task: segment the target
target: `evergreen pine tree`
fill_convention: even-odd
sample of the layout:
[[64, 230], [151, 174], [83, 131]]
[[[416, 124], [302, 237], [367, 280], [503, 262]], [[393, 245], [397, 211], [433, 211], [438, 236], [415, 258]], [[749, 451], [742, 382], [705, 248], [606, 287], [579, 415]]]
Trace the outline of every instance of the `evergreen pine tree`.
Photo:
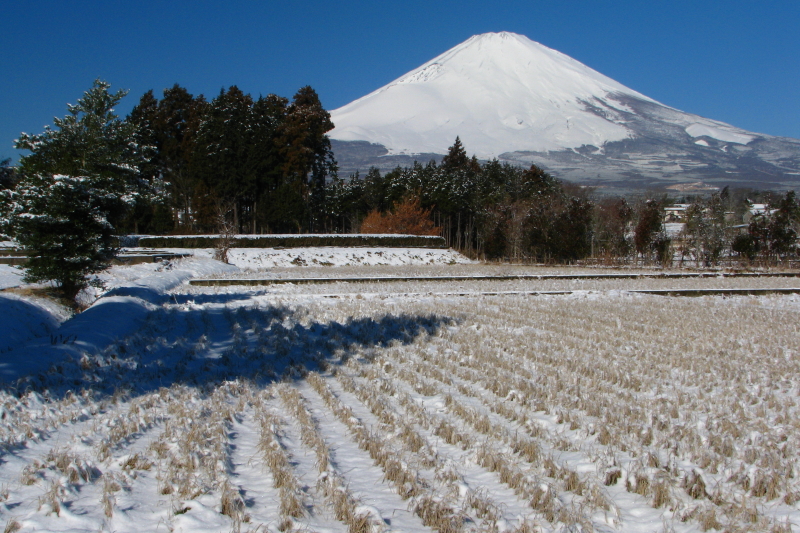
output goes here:
[[[379, 169], [375, 167], [371, 167], [365, 177], [363, 182], [364, 204], [367, 211], [377, 210], [381, 212], [386, 211], [391, 203], [388, 197], [387, 185], [388, 181], [381, 174]], [[404, 187], [403, 193], [407, 192]]]
[[112, 108], [125, 96], [126, 91], [109, 92], [110, 84], [97, 79], [76, 105], [68, 105], [69, 114], [64, 119], [54, 119], [56, 130], [49, 127], [40, 135], [21, 134], [16, 143], [16, 148], [30, 150], [31, 154], [21, 159], [23, 180], [9, 196], [8, 208], [2, 221], [10, 233], [25, 250], [29, 258], [25, 278], [27, 282], [55, 281], [66, 298], [74, 299], [79, 291], [90, 283], [85, 276], [105, 269], [117, 251], [111, 215], [123, 213], [135, 200], [140, 166], [145, 159], [137, 142], [135, 125], [118, 119]]
[[466, 168], [469, 164], [470, 160], [465, 149], [462, 144], [459, 137], [457, 136], [453, 145], [448, 150], [448, 154], [443, 157], [440, 165], [449, 171], [453, 170]]
[[103, 199], [106, 191], [97, 188], [90, 177], [82, 176], [74, 177], [60, 174], [51, 176], [37, 175], [33, 178], [26, 178], [15, 191], [16, 208], [12, 214], [11, 221], [15, 238], [29, 256], [24, 278], [28, 283], [54, 280], [65, 298], [74, 300], [78, 293], [91, 283], [85, 276], [105, 270], [117, 252], [117, 241], [113, 227], [108, 221], [108, 212]]
[[149, 90], [141, 97], [139, 102], [133, 109], [126, 120], [135, 126], [135, 134], [136, 142], [141, 146], [152, 146], [154, 150], [150, 157], [140, 165], [140, 176], [144, 179], [152, 180], [159, 176], [161, 170], [158, 159], [160, 151], [158, 151], [159, 143], [157, 127], [158, 117], [158, 101], [154, 96], [152, 90]]
[[[126, 219], [119, 224], [124, 231], [134, 233], [149, 232], [156, 205], [159, 200], [159, 193], [163, 194], [165, 188], [160, 184], [162, 176], [157, 161], [157, 137], [154, 123], [157, 119], [158, 103], [151, 90], [142, 96], [139, 103], [125, 119], [136, 127], [135, 136], [137, 145], [153, 147], [148, 158], [140, 165], [141, 193], [136, 199], [134, 206], [128, 210]], [[148, 194], [151, 190], [155, 195]]]

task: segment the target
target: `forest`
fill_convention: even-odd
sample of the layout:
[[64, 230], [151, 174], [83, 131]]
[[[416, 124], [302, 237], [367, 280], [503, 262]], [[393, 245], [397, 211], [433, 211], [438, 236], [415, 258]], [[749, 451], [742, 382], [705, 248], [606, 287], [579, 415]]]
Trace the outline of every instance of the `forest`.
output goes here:
[[[111, 230], [98, 229], [107, 242], [111, 234], [184, 234], [231, 233], [402, 233], [443, 235], [447, 245], [473, 257], [563, 263], [592, 258], [610, 263], [632, 261], [668, 264], [678, 258], [712, 266], [723, 258], [781, 260], [795, 256], [800, 219], [800, 206], [794, 192], [778, 193], [726, 189], [705, 195], [670, 197], [662, 192], [625, 198], [602, 195], [596, 190], [556, 179], [537, 166], [523, 168], [496, 161], [477, 161], [457, 137], [445, 157], [382, 173], [373, 167], [364, 174], [340, 177], [327, 133], [335, 127], [315, 91], [306, 85], [290, 99], [272, 94], [254, 97], [231, 85], [209, 101], [176, 84], [157, 97], [152, 90], [143, 95], [127, 117], [121, 120], [112, 111], [126, 92], [108, 93], [109, 84], [98, 80], [79, 106], [69, 106], [70, 114], [40, 135], [21, 134], [16, 147], [31, 151], [16, 168], [0, 162], [0, 189], [4, 190], [5, 234], [14, 234], [11, 211], [24, 212], [25, 193], [31, 202], [57, 187], [41, 176], [104, 176], [104, 198], [113, 190], [118, 201], [96, 205]], [[686, 206], [682, 230], [669, 229], [663, 209], [677, 201]], [[755, 202], [769, 205], [759, 215], [744, 221]], [[18, 230], [30, 222], [18, 217]]]
[[[218, 231], [222, 217], [239, 233], [384, 233], [389, 232], [441, 234], [449, 246], [479, 258], [571, 262], [591, 256], [620, 261], [635, 258], [665, 263], [675, 255], [675, 235], [669, 235], [663, 224], [662, 209], [671, 202], [680, 201], [694, 205], [680, 243], [681, 253], [696, 261], [715, 263], [724, 255], [739, 255], [749, 260], [784, 257], [793, 253], [798, 221], [797, 201], [792, 197], [747, 190], [726, 191], [704, 196], [669, 198], [664, 193], [625, 199], [597, 195], [595, 191], [555, 179], [539, 167], [522, 168], [495, 161], [478, 162], [457, 138], [442, 161], [420, 162], [382, 174], [374, 167], [365, 174], [340, 178], [327, 134], [334, 126], [313, 89], [305, 86], [290, 100], [272, 94], [256, 99], [232, 86], [209, 102], [175, 84], [158, 101], [151, 91], [143, 96], [127, 120], [137, 125], [140, 144], [156, 148], [143, 170], [145, 179], [161, 184], [163, 195], [140, 200], [123, 224], [128, 233], [205, 233]], [[752, 228], [740, 228], [749, 200], [783, 206], [779, 220], [756, 219]]]

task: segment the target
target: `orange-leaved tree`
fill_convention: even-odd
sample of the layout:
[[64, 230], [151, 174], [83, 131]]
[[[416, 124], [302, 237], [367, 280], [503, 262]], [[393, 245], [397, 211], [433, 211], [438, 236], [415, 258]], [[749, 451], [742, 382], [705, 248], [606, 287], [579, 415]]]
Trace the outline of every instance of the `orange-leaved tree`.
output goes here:
[[440, 235], [440, 228], [434, 225], [430, 217], [431, 209], [423, 209], [420, 205], [420, 200], [418, 196], [411, 196], [395, 205], [391, 213], [382, 214], [377, 209], [371, 211], [363, 221], [360, 229], [361, 233], [376, 234], [394, 234], [425, 235], [429, 236]]

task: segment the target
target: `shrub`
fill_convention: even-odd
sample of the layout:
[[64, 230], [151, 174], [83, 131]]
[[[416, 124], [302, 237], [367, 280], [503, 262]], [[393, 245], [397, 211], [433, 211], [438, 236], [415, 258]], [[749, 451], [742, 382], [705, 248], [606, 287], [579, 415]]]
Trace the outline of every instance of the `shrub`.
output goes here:
[[402, 234], [428, 236], [435, 236], [440, 234], [440, 230], [430, 219], [431, 209], [422, 209], [419, 197], [410, 197], [396, 205], [391, 213], [383, 214], [375, 210], [369, 213], [362, 223], [361, 228], [361, 233], [380, 234]]

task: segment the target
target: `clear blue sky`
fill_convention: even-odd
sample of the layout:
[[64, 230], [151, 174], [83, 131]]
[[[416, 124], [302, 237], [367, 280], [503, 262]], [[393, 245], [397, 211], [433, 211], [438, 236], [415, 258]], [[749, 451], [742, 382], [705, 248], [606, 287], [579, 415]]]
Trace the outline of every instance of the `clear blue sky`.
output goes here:
[[149, 88], [160, 96], [163, 89], [176, 83], [211, 99], [223, 88], [234, 84], [253, 95], [274, 93], [290, 98], [301, 86], [312, 85], [330, 111], [376, 89], [477, 33], [504, 31], [516, 32], [564, 53], [635, 90], [673, 107], [761, 133], [800, 138], [800, 0], [762, 1], [629, 1], [529, 0], [498, 2], [414, 0], [399, 2], [324, 1], [276, 2], [270, 0], [217, 2], [203, 1], [129, 2], [50, 0], [37, 2], [9, 2], [3, 7], [0, 35], [0, 158], [19, 158], [11, 143], [21, 132], [38, 133], [57, 116], [65, 116], [67, 103], [74, 103], [97, 77], [130, 91], [118, 110], [123, 117]]

